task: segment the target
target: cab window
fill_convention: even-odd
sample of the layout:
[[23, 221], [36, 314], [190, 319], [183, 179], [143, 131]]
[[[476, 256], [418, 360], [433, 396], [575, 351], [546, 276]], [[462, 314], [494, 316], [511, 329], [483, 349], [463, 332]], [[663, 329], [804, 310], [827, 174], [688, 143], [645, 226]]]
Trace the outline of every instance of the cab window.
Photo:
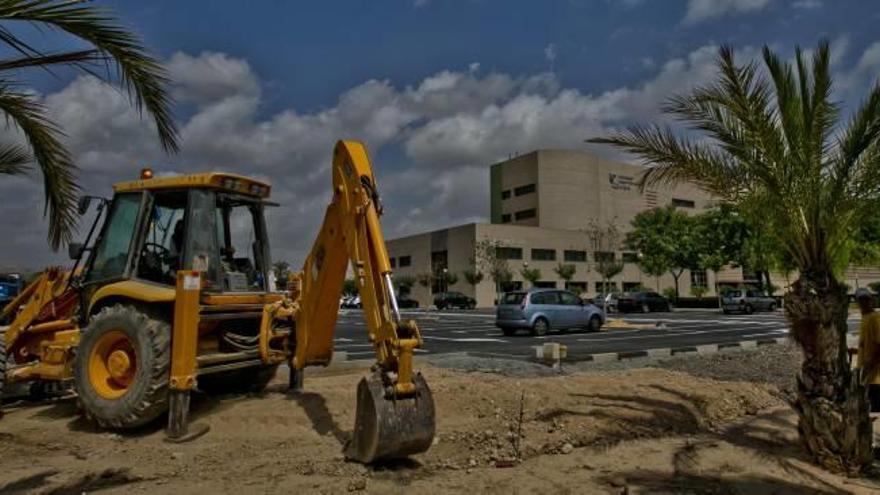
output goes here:
[[87, 281], [98, 281], [125, 276], [129, 252], [135, 232], [142, 195], [134, 192], [133, 194], [120, 194], [115, 199], [101, 236], [98, 241], [87, 277]]
[[266, 291], [266, 284], [264, 278], [263, 253], [264, 247], [260, 241], [261, 215], [260, 205], [253, 202], [224, 195], [218, 195], [217, 225], [220, 248], [220, 262], [223, 281], [223, 290], [232, 291]]
[[187, 194], [184, 190], [179, 192], [161, 193], [155, 194], [147, 221], [146, 234], [138, 257], [137, 273], [139, 278], [165, 284], [174, 285], [176, 280], [176, 272], [182, 268], [183, 253], [185, 234], [185, 215], [187, 199]]

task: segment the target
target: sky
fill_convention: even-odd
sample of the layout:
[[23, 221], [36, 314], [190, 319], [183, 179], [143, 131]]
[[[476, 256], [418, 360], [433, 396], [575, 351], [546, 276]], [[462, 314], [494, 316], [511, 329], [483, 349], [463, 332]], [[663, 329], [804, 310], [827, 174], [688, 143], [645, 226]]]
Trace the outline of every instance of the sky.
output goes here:
[[[712, 80], [719, 45], [732, 45], [743, 63], [755, 58], [765, 44], [790, 58], [798, 45], [810, 50], [821, 39], [831, 40], [836, 97], [847, 115], [880, 76], [880, 0], [442, 0], [280, 1], [128, 1], [94, 1], [111, 9], [123, 25], [136, 32], [169, 72], [181, 137], [181, 152], [172, 156], [163, 153], [150, 120], [140, 117], [119, 88], [73, 70], [22, 72], [14, 76], [38, 97], [65, 133], [64, 141], [74, 155], [81, 187], [89, 194], [110, 195], [112, 183], [135, 178], [141, 167], [151, 166], [158, 175], [213, 170], [243, 173], [270, 181], [278, 207], [268, 212], [273, 257], [300, 266], [316, 234], [330, 195], [330, 158], [334, 143], [341, 138], [363, 140], [371, 153], [385, 209], [383, 227], [388, 238], [488, 219], [489, 166], [510, 156], [540, 148], [580, 149], [624, 160], [629, 158], [583, 141], [632, 124], [665, 123], [660, 107], [666, 98]], [[24, 177], [0, 176], [0, 232], [8, 233], [0, 246], [0, 265], [31, 269], [66, 262], [66, 254], [49, 250], [40, 175], [36, 171]], [[15, 31], [46, 50], [80, 49], [83, 44], [61, 33], [14, 25]], [[14, 127], [0, 131], [15, 137]], [[89, 225], [80, 225], [82, 238]]]

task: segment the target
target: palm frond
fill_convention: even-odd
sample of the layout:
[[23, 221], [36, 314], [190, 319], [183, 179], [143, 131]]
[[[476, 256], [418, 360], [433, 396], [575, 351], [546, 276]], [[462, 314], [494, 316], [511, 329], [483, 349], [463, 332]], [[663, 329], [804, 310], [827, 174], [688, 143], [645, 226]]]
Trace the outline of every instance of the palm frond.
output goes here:
[[66, 52], [54, 54], [36, 55], [22, 57], [14, 59], [0, 60], [0, 70], [13, 70], [34, 67], [45, 67], [51, 65], [68, 64], [77, 65], [85, 63], [92, 63], [106, 60], [106, 57], [96, 50], [82, 50], [80, 51]]
[[[0, 81], [0, 110], [6, 115], [7, 123], [17, 126], [22, 132], [31, 148], [34, 160], [42, 171], [45, 194], [45, 208], [50, 218], [49, 239], [52, 249], [57, 249], [61, 244], [69, 241], [76, 226], [76, 205], [79, 188], [74, 180], [76, 170], [67, 151], [59, 140], [61, 133], [46, 115], [45, 108], [32, 95], [16, 92], [8, 81]], [[11, 155], [20, 162], [21, 156]]]
[[0, 174], [13, 175], [24, 174], [28, 169], [30, 164], [33, 159], [29, 152], [23, 147], [16, 144], [4, 144], [0, 146]]
[[658, 127], [640, 127], [636, 126], [607, 137], [589, 139], [588, 142], [600, 144], [611, 144], [639, 157], [650, 166], [643, 174], [639, 182], [641, 189], [683, 181], [691, 181], [707, 191], [730, 200], [738, 199], [742, 191], [741, 187], [745, 179], [729, 157], [705, 145], [675, 136], [671, 130]]
[[[170, 110], [172, 101], [167, 91], [168, 78], [165, 71], [156, 59], [149, 55], [138, 38], [118, 24], [106, 10], [83, 4], [80, 0], [5, 0], [0, 3], [0, 19], [17, 20], [50, 25], [88, 42], [114, 62], [123, 86], [131, 96], [139, 111], [145, 110], [152, 115], [163, 147], [169, 151], [177, 151], [177, 127]], [[0, 39], [28, 56], [34, 55], [29, 46], [8, 31], [0, 31]]]

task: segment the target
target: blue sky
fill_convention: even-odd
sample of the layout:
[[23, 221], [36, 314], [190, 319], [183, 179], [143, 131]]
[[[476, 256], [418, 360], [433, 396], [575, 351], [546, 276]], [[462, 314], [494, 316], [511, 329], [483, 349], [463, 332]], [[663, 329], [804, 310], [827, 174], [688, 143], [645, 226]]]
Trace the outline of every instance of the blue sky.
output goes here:
[[[335, 138], [362, 138], [373, 152], [386, 205], [385, 229], [391, 237], [482, 219], [488, 215], [488, 165], [513, 153], [544, 147], [587, 149], [583, 139], [635, 122], [662, 122], [658, 107], [665, 97], [711, 79], [713, 58], [719, 44], [733, 44], [743, 60], [754, 57], [765, 43], [790, 56], [795, 45], [811, 48], [821, 37], [833, 41], [839, 100], [855, 103], [880, 73], [880, 0], [547, 0], [543, 1], [431, 0], [209, 2], [152, 0], [94, 2], [111, 7], [125, 25], [136, 31], [170, 70], [182, 134], [182, 153], [171, 157], [162, 154], [149, 123], [140, 120], [117, 91], [92, 78], [68, 71], [22, 74], [66, 130], [86, 191], [106, 194], [112, 182], [128, 178], [146, 163], [166, 174], [218, 168], [256, 175], [270, 180], [287, 213], [273, 220], [274, 254], [299, 264], [317, 228], [329, 189], [328, 159]], [[24, 222], [21, 236], [0, 246], [0, 265], [35, 266], [60, 259], [46, 249], [39, 176], [0, 180], [0, 229]], [[62, 35], [21, 30], [42, 46], [59, 49], [79, 46]]]

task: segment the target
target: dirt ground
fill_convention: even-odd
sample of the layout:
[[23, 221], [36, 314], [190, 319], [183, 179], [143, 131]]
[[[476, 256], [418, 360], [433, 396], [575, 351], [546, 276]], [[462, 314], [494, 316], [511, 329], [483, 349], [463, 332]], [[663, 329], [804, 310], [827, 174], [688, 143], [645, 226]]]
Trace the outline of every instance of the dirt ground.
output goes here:
[[[436, 398], [438, 434], [433, 448], [407, 462], [370, 467], [344, 461], [340, 450], [353, 425], [356, 381], [365, 370], [353, 369], [309, 375], [304, 393], [297, 397], [286, 395], [283, 375], [262, 395], [197, 397], [194, 421], [210, 425], [210, 433], [186, 445], [165, 443], [160, 423], [135, 434], [100, 432], [77, 416], [75, 400], [7, 406], [0, 422], [0, 493], [80, 493], [100, 490], [104, 493], [341, 493], [345, 492], [390, 493], [878, 493], [880, 483], [871, 479], [845, 480], [812, 467], [798, 445], [793, 415], [775, 385], [703, 378], [683, 372], [654, 368], [582, 372], [560, 376], [527, 378], [422, 367]], [[509, 462], [513, 457], [521, 424], [520, 463]]]

